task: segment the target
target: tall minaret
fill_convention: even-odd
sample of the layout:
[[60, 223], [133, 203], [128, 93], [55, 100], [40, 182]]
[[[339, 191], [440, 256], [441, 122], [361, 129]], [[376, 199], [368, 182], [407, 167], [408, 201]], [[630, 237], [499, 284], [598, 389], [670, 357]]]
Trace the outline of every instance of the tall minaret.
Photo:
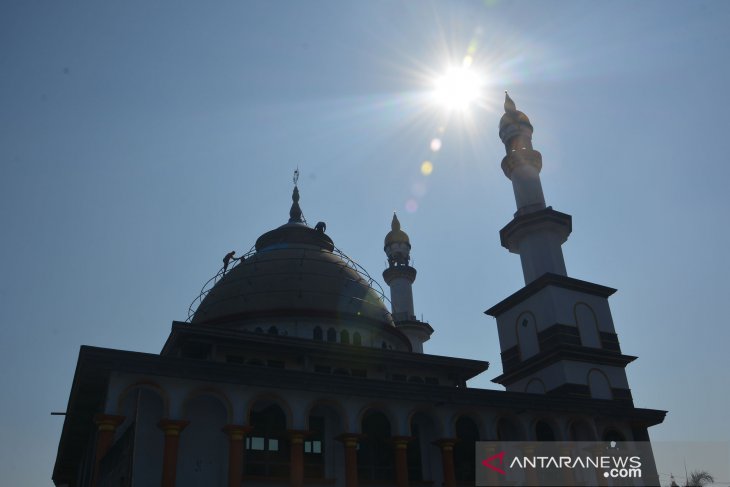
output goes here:
[[383, 276], [391, 291], [392, 314], [397, 328], [405, 334], [410, 341], [414, 352], [423, 353], [423, 343], [429, 339], [434, 330], [427, 324], [416, 319], [413, 301], [412, 285], [416, 278], [416, 269], [409, 265], [411, 245], [407, 234], [401, 230], [399, 220], [394, 212], [390, 231], [385, 237], [384, 250], [388, 258], [389, 267], [383, 272]]
[[532, 147], [532, 138], [533, 128], [528, 117], [522, 112], [517, 110], [514, 101], [506, 93], [504, 106], [505, 112], [500, 121], [499, 135], [505, 146], [506, 154], [501, 164], [504, 173], [512, 182], [517, 209], [513, 220], [500, 231], [501, 244], [511, 252], [520, 255], [525, 283], [529, 283], [548, 272], [560, 275], [567, 275], [561, 247], [571, 232], [571, 217], [546, 206], [539, 175], [542, 167], [542, 155]]
[[526, 115], [518, 110], [508, 94], [504, 103], [505, 113], [500, 120], [499, 135], [507, 150], [500, 167], [512, 182], [517, 208], [513, 218], [500, 232], [501, 244], [510, 251], [520, 255], [525, 282], [524, 287], [485, 312], [497, 319], [503, 371], [494, 381], [503, 385], [510, 391], [607, 399], [628, 403], [632, 401], [625, 370], [626, 365], [637, 358], [622, 354], [607, 299], [615, 289], [568, 277], [561, 248], [571, 231], [571, 217], [546, 206], [539, 175], [542, 165], [542, 156], [532, 148], [533, 127]]

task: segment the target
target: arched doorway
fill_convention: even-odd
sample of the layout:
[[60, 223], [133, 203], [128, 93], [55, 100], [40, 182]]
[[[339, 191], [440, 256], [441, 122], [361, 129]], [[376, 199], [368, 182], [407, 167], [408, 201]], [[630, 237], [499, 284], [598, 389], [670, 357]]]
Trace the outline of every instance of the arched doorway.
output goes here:
[[260, 477], [287, 477], [289, 473], [290, 452], [286, 433], [287, 427], [286, 416], [283, 410], [277, 403], [263, 402], [254, 406], [250, 413], [249, 425], [253, 428], [245, 440], [245, 465], [244, 469], [245, 475]]
[[394, 455], [393, 448], [390, 442], [391, 434], [391, 425], [385, 414], [373, 411], [366, 414], [361, 423], [361, 431], [364, 436], [360, 442], [358, 454], [358, 478], [367, 481], [392, 481], [394, 477]]

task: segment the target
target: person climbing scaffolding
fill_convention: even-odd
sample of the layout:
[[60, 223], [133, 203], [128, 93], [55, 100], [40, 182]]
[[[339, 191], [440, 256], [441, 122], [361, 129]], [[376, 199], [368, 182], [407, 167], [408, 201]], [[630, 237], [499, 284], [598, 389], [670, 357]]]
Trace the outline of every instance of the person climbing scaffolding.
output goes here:
[[231, 260], [238, 260], [233, 256], [235, 255], [235, 251], [231, 251], [224, 256], [223, 261], [223, 275], [226, 272]]

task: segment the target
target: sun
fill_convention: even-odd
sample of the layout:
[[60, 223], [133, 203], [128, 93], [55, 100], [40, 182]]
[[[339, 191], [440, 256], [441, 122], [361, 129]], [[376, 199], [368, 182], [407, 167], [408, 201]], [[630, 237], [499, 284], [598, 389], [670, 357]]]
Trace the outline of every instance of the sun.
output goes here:
[[444, 75], [435, 80], [433, 94], [435, 101], [450, 110], [467, 110], [480, 97], [483, 81], [479, 75], [472, 69], [468, 66], [450, 67]]

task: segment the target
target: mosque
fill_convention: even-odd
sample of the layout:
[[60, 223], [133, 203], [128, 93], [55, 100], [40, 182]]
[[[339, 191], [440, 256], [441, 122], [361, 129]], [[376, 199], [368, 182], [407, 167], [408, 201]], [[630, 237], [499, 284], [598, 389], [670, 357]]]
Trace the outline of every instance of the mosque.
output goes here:
[[497, 321], [503, 373], [492, 380], [507, 390], [467, 388], [467, 381], [487, 371], [489, 362], [422, 353], [435, 329], [415, 316], [412, 289], [417, 273], [410, 261], [411, 241], [394, 215], [383, 245], [389, 263], [382, 276], [390, 291], [389, 300], [366, 271], [336, 247], [324, 224], [312, 228], [304, 221], [295, 184], [288, 222], [258, 237], [251, 251], [230, 263], [205, 287], [186, 322], [175, 322], [159, 354], [81, 346], [52, 476], [56, 486], [304, 486], [413, 485], [452, 487], [475, 484], [475, 440], [624, 440], [649, 441], [648, 428], [663, 421], [666, 411], [635, 408], [624, 367], [637, 358], [622, 353], [607, 300], [616, 289], [568, 277], [561, 247], [572, 231], [571, 216], [546, 206], [540, 180], [542, 155], [532, 147], [533, 125], [507, 95], [498, 133], [507, 150], [500, 166], [513, 186], [517, 212], [499, 233], [502, 246], [520, 256], [525, 286], [485, 311]]

